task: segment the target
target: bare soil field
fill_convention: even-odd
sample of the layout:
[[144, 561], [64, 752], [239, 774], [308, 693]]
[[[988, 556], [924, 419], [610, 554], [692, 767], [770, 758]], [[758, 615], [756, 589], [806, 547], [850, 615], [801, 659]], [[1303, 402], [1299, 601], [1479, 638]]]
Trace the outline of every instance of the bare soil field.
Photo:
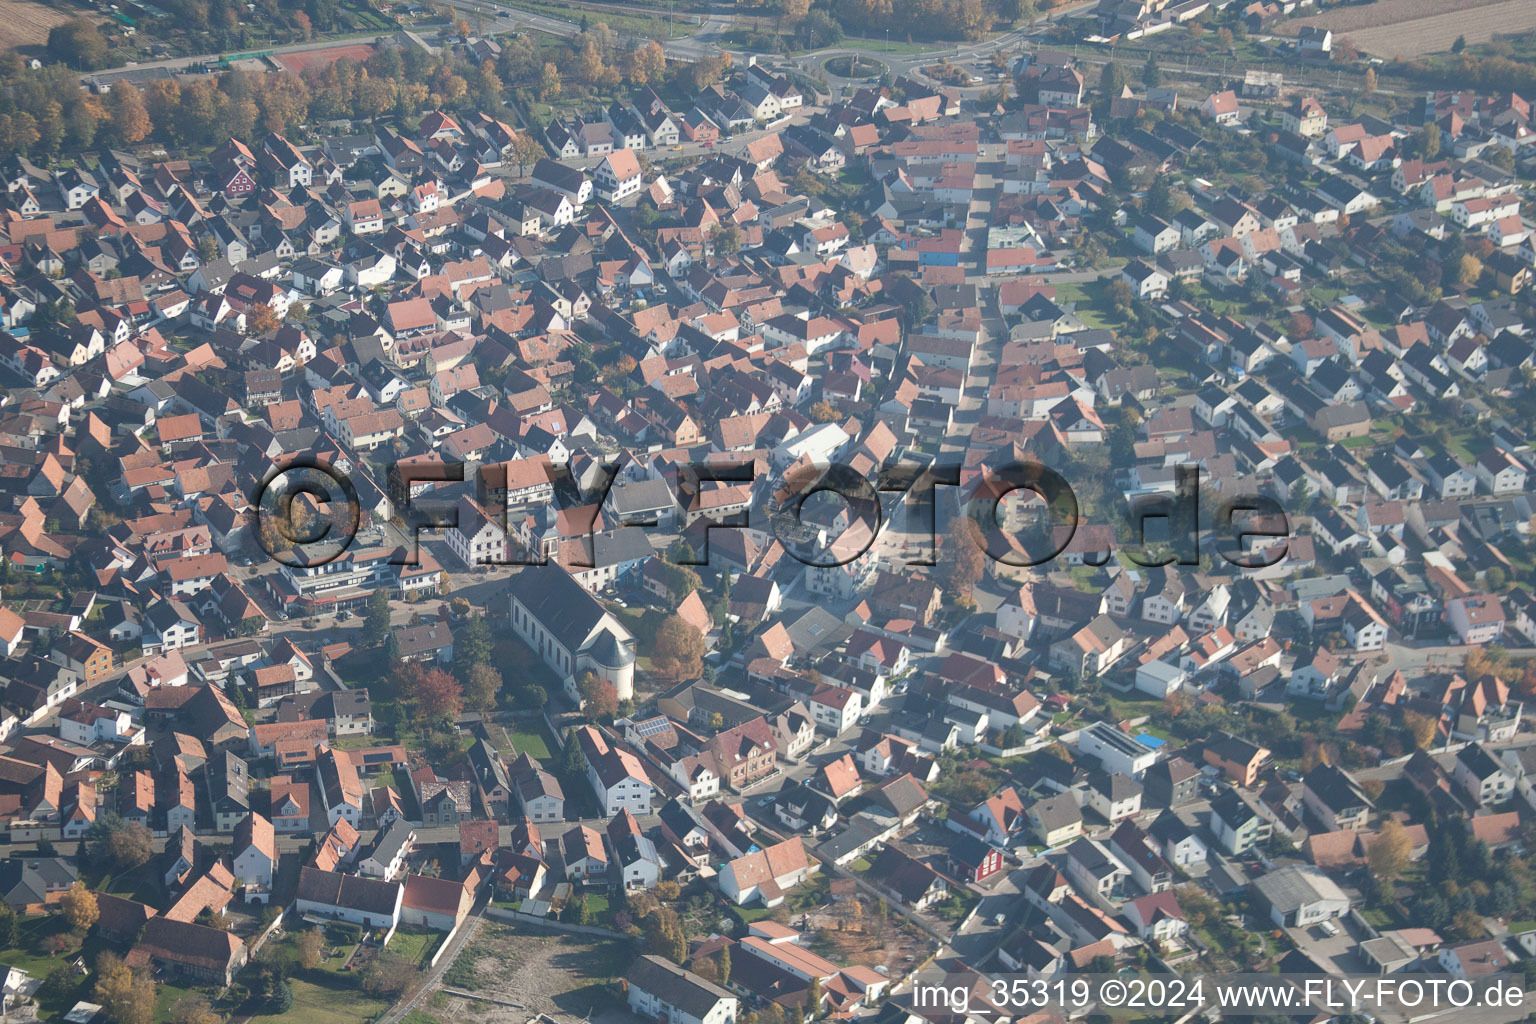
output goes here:
[[[486, 921], [471, 945], [459, 953], [458, 961], [445, 977], [443, 989], [432, 995], [429, 1012], [440, 1020], [460, 1024], [523, 1023], [535, 1013], [545, 1013], [560, 1019], [585, 1017], [590, 1011], [607, 1009], [613, 1002], [608, 985], [611, 979], [624, 975], [635, 953], [626, 942], [579, 935], [552, 933]], [[455, 980], [465, 981], [468, 973], [476, 984], [463, 986], [484, 998], [470, 999], [454, 994]], [[461, 970], [466, 960], [473, 963], [472, 973]]]
[[876, 908], [874, 901], [862, 894], [842, 899], [793, 919], [790, 924], [806, 929], [809, 946], [835, 963], [887, 968], [893, 979], [902, 977], [928, 958], [934, 947], [933, 941], [892, 911], [883, 927], [875, 922]]
[[1279, 33], [1295, 36], [1303, 25], [1331, 28], [1336, 37], [1347, 36], [1362, 51], [1388, 60], [1395, 57], [1410, 58], [1429, 53], [1448, 51], [1458, 36], [1464, 36], [1468, 44], [1486, 43], [1496, 34], [1519, 33], [1536, 27], [1536, 5], [1526, 0], [1461, 0], [1452, 10], [1446, 10], [1442, 0], [1381, 0], [1367, 5], [1343, 7], [1309, 17], [1287, 21], [1275, 29]]
[[21, 46], [40, 45], [45, 43], [50, 29], [69, 20], [72, 16], [70, 12], [51, 8], [34, 0], [0, 0], [0, 49], [11, 49]]

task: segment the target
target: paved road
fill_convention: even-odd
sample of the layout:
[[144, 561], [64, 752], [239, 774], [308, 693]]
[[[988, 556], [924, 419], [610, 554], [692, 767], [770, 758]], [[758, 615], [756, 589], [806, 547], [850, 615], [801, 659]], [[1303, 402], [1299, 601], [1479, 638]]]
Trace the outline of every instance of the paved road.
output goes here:
[[[210, 59], [220, 57], [223, 53], [244, 52], [232, 50], [194, 56], [136, 63], [122, 67], [92, 72], [87, 77], [106, 83], [123, 78], [133, 78], [148, 72], [162, 70], [177, 71], [192, 67]], [[356, 43], [371, 42], [366, 36], [348, 39], [330, 39], [272, 47], [269, 51], [275, 54], [287, 54], [326, 49]]]
[[[975, 44], [943, 45], [916, 53], [893, 55], [871, 47], [847, 43], [794, 57], [794, 62], [811, 71], [821, 69], [829, 57], [848, 54], [867, 55], [890, 66], [894, 72], [925, 77], [920, 68], [947, 56], [953, 61], [969, 61], [1022, 45], [1024, 41], [1043, 30], [1049, 22], [1040, 22], [1036, 27], [1021, 27]], [[494, 35], [530, 29], [568, 38], [581, 32], [578, 22], [499, 5], [491, 0], [445, 0], [450, 7], [474, 18], [479, 32]], [[692, 34], [663, 41], [663, 47], [669, 59], [691, 61], [724, 52], [740, 63], [757, 53], [720, 46], [720, 39], [739, 21], [734, 14], [718, 13], [705, 15]], [[180, 71], [221, 55], [212, 53], [143, 63], [93, 73], [96, 79], [105, 82], [159, 70]], [[320, 50], [348, 43], [346, 39], [331, 39], [272, 47], [272, 53], [283, 54]], [[1088, 0], [1052, 13], [1055, 19], [1092, 6], [1097, 0]], [[590, 8], [597, 14], [608, 5], [593, 4]], [[829, 81], [848, 82], [829, 75]]]

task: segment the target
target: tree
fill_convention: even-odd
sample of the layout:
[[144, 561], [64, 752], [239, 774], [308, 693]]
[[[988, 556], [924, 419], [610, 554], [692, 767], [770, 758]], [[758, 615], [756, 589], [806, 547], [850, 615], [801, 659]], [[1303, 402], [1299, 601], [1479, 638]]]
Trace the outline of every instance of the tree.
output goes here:
[[518, 164], [520, 177], [526, 175], [528, 165], [536, 162], [544, 156], [544, 150], [542, 146], [532, 134], [524, 132], [517, 134], [512, 143], [510, 157]]
[[285, 978], [276, 978], [267, 994], [266, 1003], [269, 1013], [273, 1015], [280, 1015], [286, 1013], [293, 1008], [294, 998], [291, 983]]
[[1334, 61], [1346, 64], [1352, 64], [1359, 60], [1359, 49], [1348, 37], [1336, 39], [1332, 51]]
[[698, 629], [679, 616], [674, 614], [663, 620], [656, 632], [652, 657], [653, 671], [663, 678], [679, 681], [699, 678], [702, 670], [702, 658], [705, 652], [704, 640]]
[[501, 673], [489, 664], [478, 664], [470, 667], [466, 673], [463, 688], [463, 701], [466, 708], [472, 711], [486, 712], [494, 708], [503, 683]]
[[1410, 861], [1412, 842], [1402, 824], [1396, 819], [1388, 818], [1383, 824], [1368, 851], [1368, 863], [1372, 874], [1379, 884], [1386, 886], [1400, 878]]
[[1142, 77], [1143, 85], [1147, 88], [1155, 88], [1160, 86], [1162, 81], [1160, 67], [1154, 56], [1149, 54], [1143, 68]]
[[1123, 67], [1115, 61], [1106, 63], [1100, 76], [1099, 87], [1101, 94], [1107, 99], [1120, 98], [1127, 84], [1127, 79]]
[[778, 32], [782, 33], [787, 30], [792, 30], [809, 12], [811, 4], [809, 0], [776, 0]]
[[1405, 711], [1402, 720], [1405, 728], [1418, 748], [1427, 750], [1433, 742], [1436, 731], [1436, 724], [1434, 719], [1426, 715], [1412, 711]]
[[820, 977], [813, 974], [807, 987], [805, 1002], [805, 1011], [806, 1019], [813, 1020], [820, 1016], [822, 996]]
[[560, 95], [562, 88], [562, 82], [559, 70], [553, 62], [546, 62], [543, 67], [538, 86], [538, 96], [541, 101], [547, 101]]
[[75, 881], [60, 898], [60, 909], [65, 919], [73, 929], [83, 932], [89, 931], [98, 919], [99, 909], [95, 894], [79, 881]]
[[[720, 983], [723, 985], [729, 982], [732, 970], [732, 960], [729, 946], [723, 946], [717, 956], [717, 964]], [[853, 901], [856, 905], [858, 901], [856, 897]]]
[[567, 903], [565, 916], [566, 920], [579, 926], [586, 926], [591, 924], [592, 918], [592, 912], [589, 902], [584, 894], [578, 894]]
[[97, 957], [97, 979], [94, 989], [94, 999], [117, 1024], [154, 1024], [156, 1004], [155, 983], [148, 974], [134, 974], [115, 953], [104, 952]]
[[720, 255], [730, 256], [739, 253], [741, 246], [741, 234], [740, 229], [735, 223], [722, 223], [716, 225], [712, 231], [710, 237], [714, 252]]
[[1469, 287], [1476, 283], [1482, 273], [1483, 265], [1481, 261], [1470, 253], [1464, 253], [1460, 258], [1457, 264], [1456, 280], [1458, 284]]
[[363, 989], [371, 994], [394, 1000], [413, 990], [421, 978], [415, 963], [395, 954], [386, 951], [375, 958], [362, 980]]
[[78, 70], [96, 70], [108, 65], [109, 43], [94, 23], [84, 18], [76, 18], [50, 29], [47, 40], [47, 51], [57, 59]]
[[15, 911], [7, 904], [0, 903], [0, 949], [8, 949], [14, 947], [18, 940], [18, 920]]
[[812, 197], [824, 194], [827, 187], [826, 181], [819, 175], [810, 169], [809, 164], [801, 167], [791, 181], [792, 191], [799, 194]]
[[1134, 305], [1136, 296], [1129, 283], [1122, 277], [1118, 276], [1112, 279], [1106, 290], [1106, 296], [1117, 312], [1128, 314]]
[[1374, 68], [1368, 68], [1363, 77], [1362, 91], [1368, 95], [1376, 93], [1377, 88], [1377, 77]]
[[470, 618], [456, 639], [454, 650], [456, 664], [464, 668], [480, 665], [488, 665], [493, 661], [494, 642], [490, 625], [483, 614], [477, 614]]
[[212, 1004], [206, 996], [196, 992], [191, 992], [178, 999], [169, 1009], [171, 1024], [220, 1024], [221, 1018], [213, 1009]]
[[1452, 44], [1451, 52], [1455, 54], [1460, 54], [1465, 50], [1467, 43], [1464, 35], [1459, 35]]
[[250, 309], [247, 319], [247, 327], [252, 335], [263, 335], [276, 330], [281, 326], [282, 321], [276, 310], [266, 303], [259, 303]]
[[307, 970], [319, 967], [322, 961], [322, 936], [320, 930], [312, 927], [301, 931], [296, 941], [297, 951], [297, 959], [300, 966]]
[[430, 669], [423, 674], [411, 696], [419, 714], [426, 718], [457, 718], [463, 707], [463, 693], [461, 685], [451, 674], [441, 669]]
[[1421, 158], [1427, 161], [1435, 159], [1439, 155], [1441, 147], [1441, 133], [1438, 123], [1431, 121], [1423, 127], [1420, 133], [1418, 146]]
[[670, 907], [658, 906], [645, 916], [642, 923], [646, 951], [680, 964], [685, 957], [687, 949], [687, 940], [677, 913]]
[[722, 53], [703, 58], [692, 65], [690, 71], [694, 87], [697, 92], [703, 92], [720, 81], [732, 62], [729, 54]]
[[597, 41], [589, 37], [582, 43], [577, 55], [577, 75], [583, 82], [595, 86], [602, 82], [608, 71], [602, 50]]
[[365, 645], [375, 647], [381, 646], [391, 634], [391, 615], [389, 595], [384, 589], [373, 591], [367, 600], [365, 617], [362, 629], [362, 638]]
[[968, 608], [974, 605], [973, 590], [976, 583], [981, 579], [985, 569], [984, 556], [985, 543], [979, 526], [973, 518], [964, 514], [955, 516], [943, 546], [941, 572], [945, 592], [956, 604]]
[[139, 90], [132, 83], [123, 82], [114, 84], [108, 100], [111, 125], [119, 142], [125, 145], [136, 145], [149, 136], [153, 127]]
[[1467, 909], [1458, 912], [1454, 915], [1451, 926], [1451, 930], [1455, 938], [1464, 941], [1472, 941], [1480, 938], [1486, 933], [1482, 917], [1475, 909]]
[[562, 770], [568, 777], [579, 777], [585, 775], [588, 765], [577, 738], [576, 730], [573, 726], [567, 732], [562, 753]]
[[618, 700], [616, 688], [612, 682], [588, 670], [578, 681], [577, 688], [582, 698], [583, 708], [590, 717], [600, 719], [613, 717], [618, 711]]
[[626, 76], [633, 85], [640, 86], [661, 81], [666, 76], [666, 60], [664, 51], [659, 42], [653, 40], [634, 48], [629, 57]]
[[113, 832], [108, 841], [108, 846], [113, 862], [122, 870], [131, 870], [139, 867], [148, 862], [153, 853], [153, 838], [149, 830], [140, 822], [130, 822]]

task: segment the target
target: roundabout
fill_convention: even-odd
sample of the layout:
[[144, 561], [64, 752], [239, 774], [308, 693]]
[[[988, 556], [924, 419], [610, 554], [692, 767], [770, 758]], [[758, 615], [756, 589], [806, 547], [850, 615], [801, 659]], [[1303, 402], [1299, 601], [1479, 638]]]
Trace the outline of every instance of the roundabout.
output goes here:
[[844, 54], [827, 58], [823, 64], [827, 75], [845, 79], [863, 79], [878, 78], [888, 71], [887, 66], [882, 62], [866, 55], [854, 54]]

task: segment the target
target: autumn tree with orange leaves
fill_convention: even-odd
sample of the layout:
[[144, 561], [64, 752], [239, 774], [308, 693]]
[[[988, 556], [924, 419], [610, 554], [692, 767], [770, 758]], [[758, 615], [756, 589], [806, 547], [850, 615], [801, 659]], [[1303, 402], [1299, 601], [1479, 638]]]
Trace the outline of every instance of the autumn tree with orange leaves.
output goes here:
[[426, 718], [456, 718], [462, 709], [463, 703], [462, 685], [451, 674], [441, 669], [431, 669], [422, 674], [415, 684], [414, 691], [406, 695], [414, 704], [419, 714]]

